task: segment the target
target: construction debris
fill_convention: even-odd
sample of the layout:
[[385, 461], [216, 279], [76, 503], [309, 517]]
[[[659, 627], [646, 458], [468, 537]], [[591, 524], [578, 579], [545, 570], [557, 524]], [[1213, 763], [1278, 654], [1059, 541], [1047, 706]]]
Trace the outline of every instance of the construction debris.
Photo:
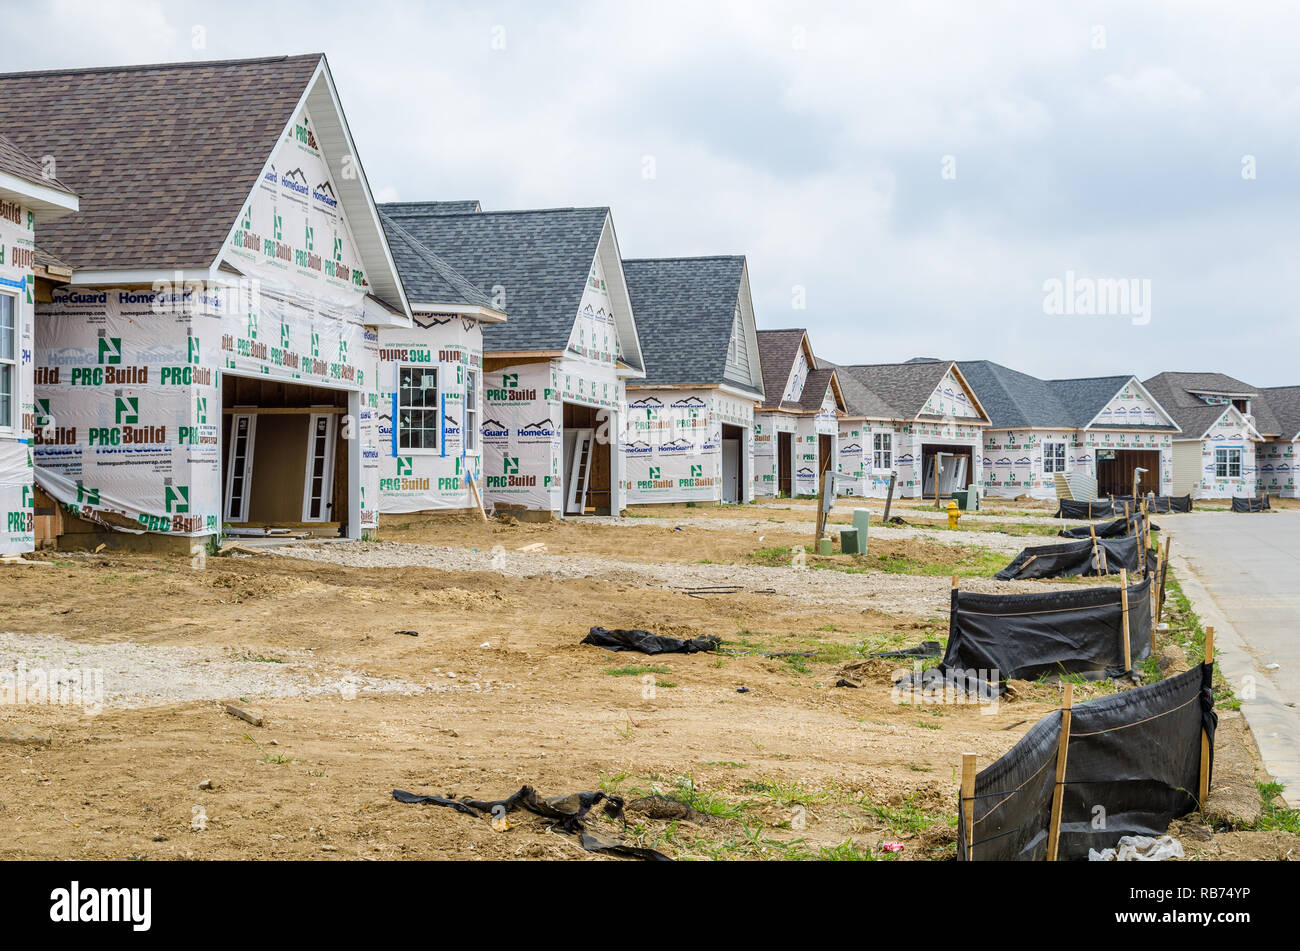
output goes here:
[[722, 643], [721, 639], [713, 635], [706, 635], [688, 640], [665, 636], [655, 635], [647, 631], [636, 629], [620, 629], [610, 630], [594, 626], [581, 643], [594, 645], [614, 652], [635, 651], [651, 655], [666, 653], [696, 653], [716, 650]]

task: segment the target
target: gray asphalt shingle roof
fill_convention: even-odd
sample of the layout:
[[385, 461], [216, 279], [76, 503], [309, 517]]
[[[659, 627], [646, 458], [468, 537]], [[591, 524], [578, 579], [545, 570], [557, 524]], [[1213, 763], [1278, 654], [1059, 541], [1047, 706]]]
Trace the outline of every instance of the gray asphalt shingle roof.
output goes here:
[[16, 147], [31, 156], [55, 155], [59, 180], [80, 195], [80, 211], [41, 226], [40, 242], [47, 252], [79, 269], [207, 268], [215, 259], [323, 57], [317, 54], [244, 60], [0, 74], [0, 126]]
[[1199, 392], [1236, 395], [1252, 399], [1252, 415], [1256, 416], [1257, 428], [1262, 432], [1276, 432], [1276, 422], [1266, 404], [1257, 398], [1259, 390], [1238, 379], [1216, 372], [1164, 372], [1143, 381], [1143, 385], [1165, 409], [1182, 431], [1182, 439], [1199, 439], [1217, 420], [1224, 410], [1223, 406], [1208, 405], [1192, 394]]
[[749, 381], [727, 379], [725, 371], [729, 344], [737, 310], [745, 259], [742, 255], [709, 257], [623, 260], [624, 273], [641, 337], [646, 376], [638, 385], [717, 385], [726, 382], [753, 391]]
[[900, 364], [854, 365], [839, 367], [840, 379], [851, 379], [891, 410], [891, 414], [885, 418], [850, 405], [848, 415], [872, 418], [915, 419], [922, 415], [926, 402], [943, 380], [949, 369], [957, 365], [951, 361], [919, 360]]
[[1300, 437], [1300, 386], [1263, 388], [1259, 391], [1276, 423], [1276, 428], [1270, 431], [1279, 433], [1283, 439], [1289, 441]]
[[[995, 429], [1036, 428], [1081, 429], [1092, 423], [1124, 386], [1132, 380], [1131, 375], [1049, 380], [1043, 380], [990, 361], [962, 361], [957, 365], [988, 414]], [[1173, 432], [1173, 427], [1147, 423], [1125, 424], [1100, 422], [1095, 427]]]
[[381, 214], [381, 222], [408, 299], [413, 305], [422, 304], [465, 305], [495, 310], [489, 298], [439, 256], [421, 243], [387, 215]]
[[567, 347], [609, 211], [605, 207], [449, 214], [429, 211], [426, 202], [381, 204], [380, 210], [484, 293], [495, 299], [494, 287], [502, 288], [508, 321], [483, 327], [485, 351], [562, 351]]

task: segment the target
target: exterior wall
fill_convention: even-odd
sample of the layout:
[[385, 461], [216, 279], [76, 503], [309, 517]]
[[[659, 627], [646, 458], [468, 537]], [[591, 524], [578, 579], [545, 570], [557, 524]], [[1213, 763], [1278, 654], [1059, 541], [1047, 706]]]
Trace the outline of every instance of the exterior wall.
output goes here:
[[[722, 424], [727, 423], [745, 429], [742, 465], [745, 473], [754, 473], [754, 403], [730, 397], [711, 388], [661, 390], [636, 388], [629, 391], [624, 443], [629, 505], [681, 502], [720, 502], [723, 496], [722, 449]], [[742, 501], [753, 499], [753, 478], [741, 481]]]
[[1198, 491], [1202, 474], [1201, 467], [1202, 463], [1201, 442], [1194, 440], [1181, 440], [1173, 442], [1173, 455], [1174, 477], [1172, 494], [1178, 496], [1195, 495]]
[[[1230, 411], [1226, 411], [1209, 431], [1207, 438], [1201, 441], [1200, 466], [1200, 476], [1194, 491], [1195, 498], [1229, 498], [1233, 496], [1253, 496], [1256, 491], [1256, 472], [1255, 443], [1251, 440], [1247, 427]], [[1221, 448], [1242, 449], [1241, 477], [1237, 478], [1221, 478], [1216, 476], [1215, 450]]]
[[11, 202], [0, 200], [0, 293], [11, 293], [15, 304], [16, 340], [13, 402], [14, 426], [0, 432], [0, 519], [0, 555], [27, 552], [34, 549], [33, 466], [32, 444], [34, 421], [34, 289], [32, 272], [35, 218], [30, 210]]
[[829, 386], [819, 411], [815, 416], [797, 416], [797, 433], [794, 444], [794, 477], [793, 490], [795, 495], [818, 495], [820, 491], [817, 478], [820, 436], [828, 434], [831, 438], [831, 453], [830, 472], [838, 472], [838, 440], [839, 428], [837, 408], [831, 388]]
[[[754, 451], [753, 462], [753, 498], [768, 498], [777, 496], [780, 483], [777, 470], [779, 457], [777, 434], [786, 432], [798, 435], [798, 418], [788, 414], [755, 412], [753, 434]], [[797, 442], [794, 446], [794, 455], [798, 454]]]
[[77, 516], [126, 531], [195, 536], [219, 532], [222, 520], [221, 378], [224, 373], [346, 390], [359, 396], [360, 418], [343, 422], [361, 441], [361, 532], [378, 526], [377, 336], [364, 325], [363, 297], [369, 289], [308, 116], [304, 113], [277, 149], [271, 172], [257, 185], [222, 255], [245, 276], [244, 281], [211, 285], [158, 286], [152, 291], [69, 288], [55, 290], [51, 304], [41, 304], [36, 336], [37, 398], [42, 413], [54, 416], [51, 439], [36, 439], [36, 476], [42, 487]]
[[927, 415], [967, 419], [982, 419], [981, 414], [972, 403], [965, 390], [953, 371], [949, 370], [945, 377], [929, 398], [919, 415]]
[[624, 382], [616, 376], [613, 365], [597, 364], [570, 354], [544, 363], [522, 364], [484, 373], [485, 387], [482, 433], [482, 463], [485, 505], [518, 506], [562, 515], [564, 506], [564, 476], [563, 402], [599, 408], [604, 412], [596, 436], [598, 440], [612, 440], [611, 457], [616, 505], [619, 510], [627, 506], [627, 483], [621, 421], [625, 398]]
[[1300, 465], [1300, 449], [1295, 442], [1271, 440], [1257, 445], [1256, 459], [1258, 485], [1261, 490], [1284, 497], [1295, 498], [1300, 497], [1300, 487], [1297, 483], [1297, 465]]
[[1178, 494], [1174, 482], [1174, 445], [1169, 434], [1083, 430], [989, 430], [985, 432], [982, 484], [983, 492], [992, 497], [1014, 498], [1025, 494], [1036, 499], [1056, 499], [1054, 476], [1044, 471], [1044, 442], [1067, 442], [1067, 472], [1096, 476], [1096, 450], [1101, 449], [1133, 449], [1156, 450], [1160, 452], [1160, 494]]
[[924, 474], [921, 470], [924, 446], [939, 444], [971, 447], [971, 460], [968, 478], [977, 483], [984, 468], [982, 427], [962, 422], [945, 420], [930, 422], [914, 422], [903, 425], [895, 437], [895, 469], [899, 472], [895, 493], [897, 497], [923, 497]]
[[[378, 507], [383, 514], [464, 510], [478, 507], [466, 475], [479, 479], [481, 449], [467, 449], [465, 436], [468, 371], [478, 371], [477, 382], [480, 434], [485, 420], [482, 366], [482, 326], [476, 319], [453, 315], [418, 315], [413, 328], [382, 328], [377, 331], [378, 349]], [[398, 373], [401, 365], [415, 365], [436, 370], [444, 423], [439, 448], [433, 451], [402, 451], [396, 437]]]

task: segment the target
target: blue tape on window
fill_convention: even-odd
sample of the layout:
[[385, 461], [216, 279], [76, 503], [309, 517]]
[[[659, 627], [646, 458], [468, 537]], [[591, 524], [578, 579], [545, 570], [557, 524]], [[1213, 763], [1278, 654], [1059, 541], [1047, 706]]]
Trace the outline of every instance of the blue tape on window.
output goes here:
[[394, 392], [392, 399], [391, 434], [391, 452], [393, 457], [398, 457], [398, 427], [399, 423], [398, 412], [398, 393]]
[[446, 420], [445, 411], [446, 393], [440, 394], [440, 454], [442, 458], [446, 458]]

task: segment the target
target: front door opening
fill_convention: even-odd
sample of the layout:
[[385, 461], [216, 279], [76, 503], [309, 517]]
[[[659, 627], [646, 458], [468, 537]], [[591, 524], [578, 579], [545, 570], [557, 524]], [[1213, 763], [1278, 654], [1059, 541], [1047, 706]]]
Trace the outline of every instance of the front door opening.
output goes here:
[[562, 462], [564, 501], [563, 511], [566, 516], [611, 514], [613, 501], [612, 482], [611, 447], [609, 436], [610, 422], [607, 413], [596, 408], [565, 402], [563, 406], [564, 454]]
[[742, 427], [726, 424], [721, 425], [722, 502], [737, 504], [743, 501], [742, 488], [745, 484], [744, 459], [746, 454], [743, 449], [747, 442], [745, 431]]
[[337, 535], [348, 510], [348, 447], [341, 439], [339, 420], [347, 411], [347, 391], [255, 378], [247, 378], [225, 373], [222, 381], [223, 524], [236, 533], [259, 533], [269, 529], [304, 529], [320, 535]]
[[1118, 495], [1127, 496], [1133, 493], [1135, 468], [1143, 468], [1148, 471], [1139, 474], [1138, 495], [1144, 495], [1150, 492], [1159, 493], [1160, 471], [1160, 454], [1158, 450], [1096, 449], [1096, 473], [1099, 496]]
[[932, 498], [936, 495], [936, 479], [939, 498], [951, 496], [954, 491], [963, 490], [969, 486], [972, 472], [972, 450], [970, 446], [953, 445], [923, 444], [922, 449], [923, 477], [923, 496]]
[[778, 454], [777, 460], [778, 494], [782, 497], [789, 498], [793, 497], [793, 467], [794, 463], [793, 442], [793, 434], [788, 432], [781, 432], [777, 434]]

